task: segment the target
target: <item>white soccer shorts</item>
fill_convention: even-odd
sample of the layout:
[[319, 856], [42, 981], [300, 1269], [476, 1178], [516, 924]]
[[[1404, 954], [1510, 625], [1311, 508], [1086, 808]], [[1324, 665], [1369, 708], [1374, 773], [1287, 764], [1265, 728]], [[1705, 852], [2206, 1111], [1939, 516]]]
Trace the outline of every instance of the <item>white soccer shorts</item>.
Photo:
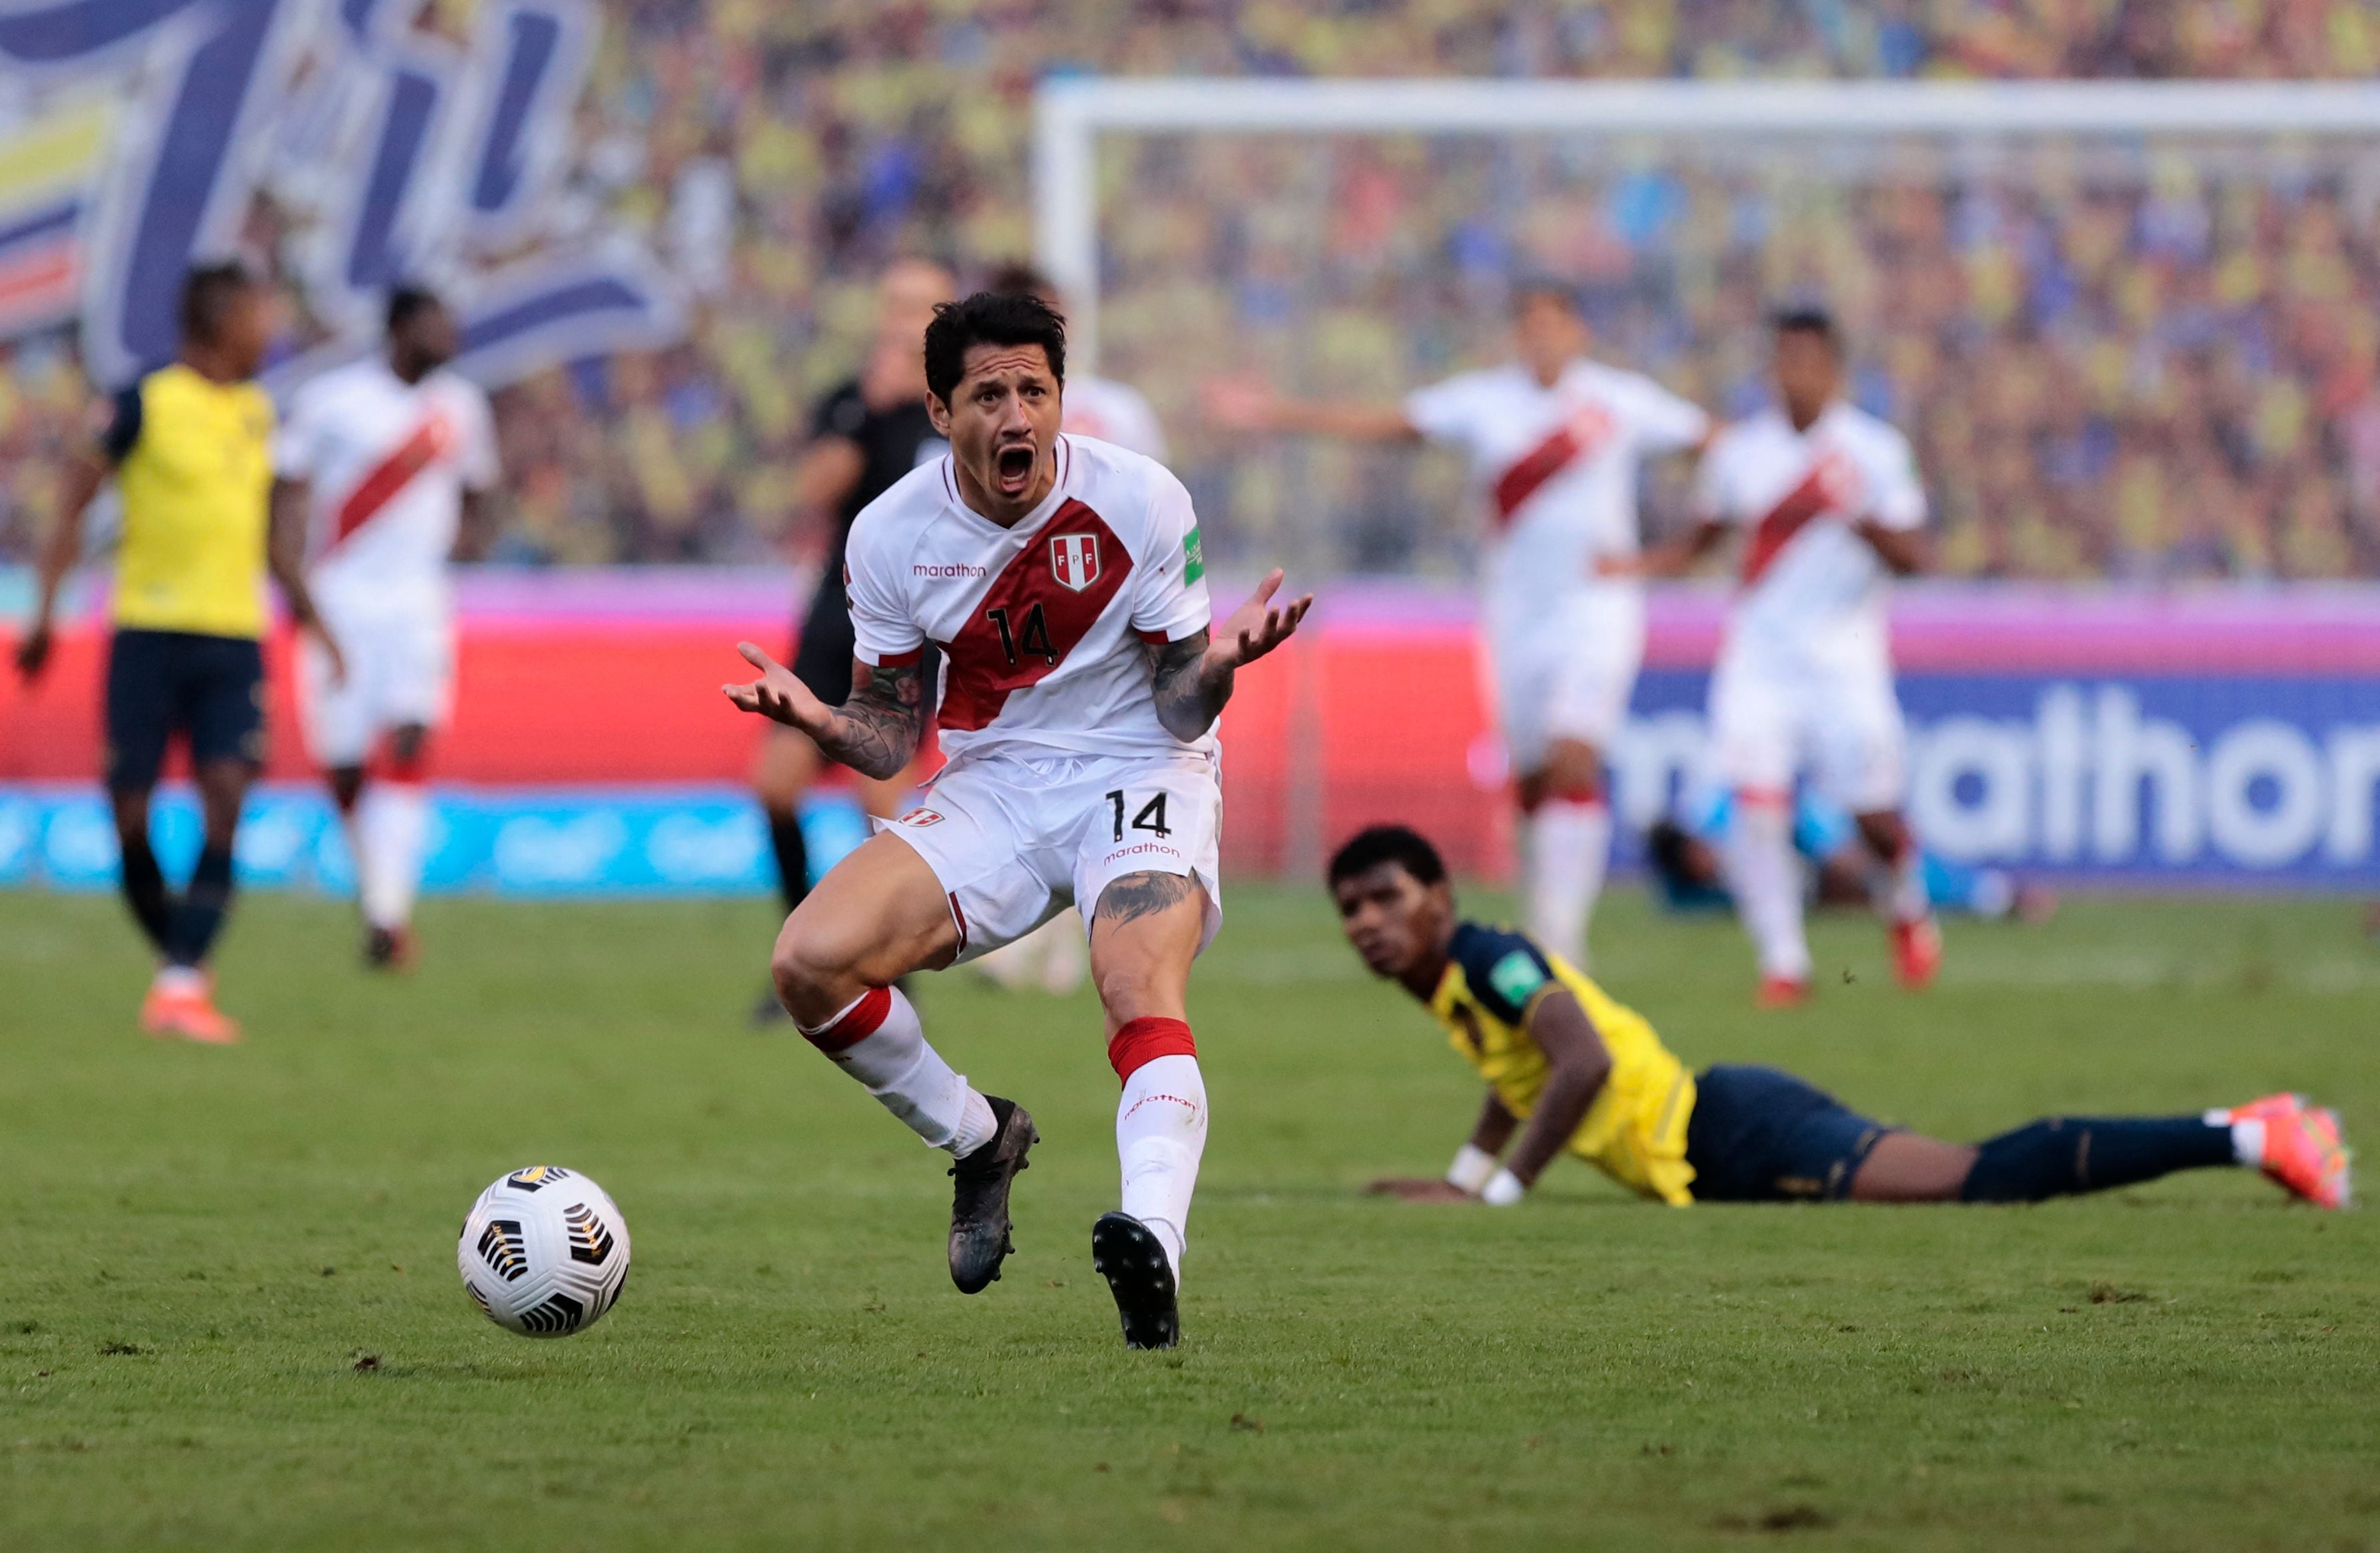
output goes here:
[[1732, 789], [1790, 793], [1797, 771], [1806, 766], [1818, 791], [1857, 815], [1899, 808], [1906, 794], [1905, 729], [1888, 669], [1876, 665], [1777, 664], [1730, 646], [1721, 655], [1711, 685], [1709, 707], [1718, 772]]
[[1221, 921], [1219, 852], [1220, 795], [1218, 759], [1188, 750], [1178, 756], [1136, 757], [991, 754], [948, 768], [929, 784], [916, 807], [895, 819], [875, 822], [914, 848], [930, 867], [947, 895], [961, 943], [955, 963], [970, 961], [1023, 937], [1072, 904], [1080, 904], [1087, 935], [1101, 892], [1117, 879], [1144, 871], [1194, 878], [1206, 892], [1201, 952], [1212, 940]]
[[335, 613], [326, 608], [323, 620], [341, 651], [346, 672], [343, 682], [331, 684], [327, 659], [311, 635], [302, 637], [298, 660], [301, 722], [310, 757], [324, 769], [360, 765], [367, 760], [374, 739], [384, 731], [413, 724], [432, 727], [444, 723], [451, 707], [454, 653], [452, 620], [443, 612], [415, 611], [373, 614]]
[[1488, 638], [1498, 716], [1512, 771], [1518, 777], [1543, 769], [1556, 740], [1576, 741], [1608, 752], [1623, 727], [1644, 650], [1645, 622], [1644, 591], [1627, 584], [1582, 588], [1556, 609], [1520, 618], [1491, 603]]

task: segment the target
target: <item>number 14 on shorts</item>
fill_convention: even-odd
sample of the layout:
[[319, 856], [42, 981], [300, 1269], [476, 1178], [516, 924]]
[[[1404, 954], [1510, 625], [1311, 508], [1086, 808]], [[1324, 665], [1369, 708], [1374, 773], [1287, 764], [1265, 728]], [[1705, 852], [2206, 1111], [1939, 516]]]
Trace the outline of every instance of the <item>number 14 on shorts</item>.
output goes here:
[[[1133, 813], [1128, 829], [1150, 832], [1160, 838], [1170, 836], [1172, 831], [1167, 822], [1168, 794], [1160, 791], [1150, 797]], [[1125, 839], [1128, 799], [1124, 790], [1111, 790], [1105, 795], [1111, 808], [1112, 819], [1112, 841], [1120, 843]]]

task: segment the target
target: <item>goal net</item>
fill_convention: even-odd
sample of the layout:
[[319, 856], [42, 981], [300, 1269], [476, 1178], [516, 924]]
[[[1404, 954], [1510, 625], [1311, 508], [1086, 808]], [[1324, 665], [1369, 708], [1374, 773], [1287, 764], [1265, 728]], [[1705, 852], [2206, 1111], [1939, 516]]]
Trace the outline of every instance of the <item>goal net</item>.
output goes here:
[[[1201, 423], [1202, 387], [1246, 377], [1297, 394], [1377, 400], [1503, 355], [1514, 281], [1543, 274], [1575, 285], [1605, 356], [1729, 416], [1765, 401], [1766, 313], [1781, 303], [1822, 303], [1846, 328], [1855, 397], [1910, 433], [1932, 499], [1938, 568], [1951, 578], [2075, 585], [2299, 579], [2334, 588], [2330, 604], [2225, 605], [2253, 618], [2144, 632], [2124, 613], [2052, 623], [2082, 607], [2068, 588], [2009, 649], [2052, 678], [1986, 685], [2001, 639], [1970, 617], [2022, 607], [2023, 590], [1997, 592], [1936, 623], [1979, 655], [1905, 663], [1920, 807], [1971, 857], [2116, 868], [2372, 870], [2362, 721], [2380, 711], [2314, 691], [2290, 739], [2214, 760], [2223, 731], [2276, 692], [2225, 677], [2225, 663], [2316, 678], [2350, 666], [2321, 621], [2349, 580], [2380, 576], [2380, 92], [2363, 85], [2144, 83], [2002, 85], [1056, 80], [1038, 101], [1034, 188], [1039, 259], [1070, 291], [1078, 356], [1151, 395], [1220, 565], [1284, 563], [1309, 577], [1383, 573], [1444, 584], [1405, 598], [1459, 599], [1480, 534], [1452, 455], [1219, 433]], [[1434, 815], [1500, 858], [1494, 752], [1470, 739], [1463, 770], [1417, 775], [1427, 737], [1395, 741], [1408, 770], [1331, 770], [1329, 728], [1284, 756], [1285, 846], [1377, 809]], [[1639, 826], [1675, 793], [1675, 771], [1653, 760], [1668, 703], [1682, 718], [1699, 686], [1660, 679], [1706, 649], [1713, 608], [1656, 616], [1652, 661], [1620, 774], [1623, 807]], [[1396, 705], [1366, 706], [1341, 653], [1307, 682], [1289, 722], [1382, 727]], [[1681, 469], [1648, 470], [1647, 527], [1682, 518]], [[2070, 731], [2097, 785], [2063, 792], [2050, 769]], [[1427, 635], [1419, 604], [1395, 616], [1408, 637]]]

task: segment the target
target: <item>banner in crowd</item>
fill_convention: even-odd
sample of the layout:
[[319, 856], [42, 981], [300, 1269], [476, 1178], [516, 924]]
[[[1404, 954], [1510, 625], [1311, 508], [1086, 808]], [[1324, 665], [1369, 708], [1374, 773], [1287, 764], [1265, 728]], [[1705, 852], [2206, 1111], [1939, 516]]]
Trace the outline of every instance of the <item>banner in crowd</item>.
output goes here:
[[594, 0], [489, 0], [476, 8], [468, 35], [450, 38], [420, 28], [418, 5], [394, 0], [32, 0], [0, 14], [0, 339], [79, 321], [83, 359], [96, 382], [121, 383], [175, 356], [176, 290], [188, 265], [267, 246], [305, 302], [303, 352], [269, 374], [281, 384], [354, 354], [378, 336], [386, 288], [397, 281], [428, 281], [448, 291], [466, 325], [462, 369], [492, 387], [559, 360], [667, 343], [684, 327], [678, 290], [640, 242], [595, 217], [565, 187], [577, 156], [574, 119], [601, 20]]
[[[1903, 590], [1892, 619], [1910, 738], [1910, 816], [1929, 844], [1948, 856], [2080, 882], [2380, 889], [2380, 588], [2161, 594], [1934, 587]], [[719, 696], [720, 682], [745, 673], [735, 640], [785, 646], [798, 580], [775, 571], [486, 573], [467, 579], [456, 718], [436, 745], [442, 834], [431, 887], [533, 893], [719, 892], [765, 889], [770, 878], [764, 828], [738, 785], [760, 730]], [[1395, 819], [1427, 830], [1467, 874], [1510, 877], [1514, 820], [1463, 592], [1444, 588], [1353, 582], [1329, 586], [1308, 627], [1274, 661], [1244, 675], [1224, 723], [1225, 867], [1242, 873], [1311, 877], [1328, 845], [1364, 823]], [[50, 674], [31, 691], [0, 681], [0, 880], [86, 885], [111, 879], [115, 847], [95, 787], [103, 637], [88, 624], [67, 633]], [[1709, 778], [1703, 698], [1726, 602], [1717, 590], [1657, 593], [1645, 670], [1627, 730], [1610, 753], [1622, 864], [1636, 857], [1643, 830]], [[240, 855], [254, 881], [345, 888], [343, 849], [298, 747], [285, 649], [273, 650], [273, 758]], [[808, 819], [856, 837], [856, 814], [837, 795]], [[839, 853], [830, 828], [812, 845], [813, 857]], [[168, 853], [188, 813], [168, 806]]]

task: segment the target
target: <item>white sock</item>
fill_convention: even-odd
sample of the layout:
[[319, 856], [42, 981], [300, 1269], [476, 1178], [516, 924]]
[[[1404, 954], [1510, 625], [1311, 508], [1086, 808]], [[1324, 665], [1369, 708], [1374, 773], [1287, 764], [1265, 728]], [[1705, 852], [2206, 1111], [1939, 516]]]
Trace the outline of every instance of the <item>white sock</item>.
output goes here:
[[429, 821], [427, 787], [412, 782], [381, 782], [369, 786], [360, 798], [351, 833], [358, 845], [358, 895], [365, 919], [373, 927], [395, 929], [407, 925], [419, 889]]
[[2262, 1168], [2267, 1127], [2263, 1120], [2234, 1120], [2229, 1110], [2216, 1109], [2205, 1111], [2203, 1118], [2209, 1126], [2228, 1127], [2236, 1163], [2248, 1168]]
[[1191, 1055], [1165, 1055], [1143, 1062], [1125, 1078], [1117, 1115], [1116, 1133], [1122, 1172], [1121, 1208], [1148, 1226], [1164, 1246], [1179, 1286], [1185, 1244], [1186, 1221], [1208, 1131], [1207, 1098], [1197, 1061]]
[[1883, 863], [1872, 871], [1870, 881], [1871, 897], [1880, 916], [1888, 927], [1919, 921], [1930, 915], [1930, 901], [1925, 885], [1921, 851], [1912, 838], [1903, 848], [1900, 859]]
[[1530, 820], [1527, 917], [1529, 929], [1542, 949], [1583, 967], [1586, 965], [1586, 930], [1609, 857], [1611, 822], [1608, 807], [1599, 800], [1556, 799], [1541, 804]]
[[1791, 810], [1781, 803], [1752, 801], [1739, 795], [1728, 850], [1730, 883], [1742, 924], [1752, 938], [1763, 976], [1807, 982], [1811, 974], [1811, 960], [1803, 930], [1802, 883], [1791, 840]]
[[869, 990], [817, 1030], [804, 1029], [804, 1035], [868, 1089], [881, 1104], [929, 1146], [961, 1155], [972, 1152], [992, 1137], [993, 1119], [988, 1102], [926, 1042], [916, 1009], [896, 988]]

